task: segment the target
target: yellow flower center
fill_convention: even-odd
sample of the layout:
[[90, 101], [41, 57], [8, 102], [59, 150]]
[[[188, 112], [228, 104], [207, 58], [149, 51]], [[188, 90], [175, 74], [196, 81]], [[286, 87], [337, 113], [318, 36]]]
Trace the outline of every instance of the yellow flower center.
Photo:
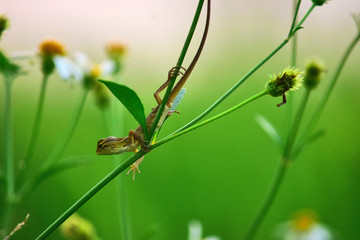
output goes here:
[[308, 210], [304, 210], [302, 211], [297, 213], [294, 219], [293, 224], [294, 229], [300, 232], [305, 232], [309, 230], [313, 225], [316, 221], [316, 216], [314, 212]]
[[42, 42], [41, 42], [39, 46], [40, 54], [44, 56], [46, 55], [48, 56], [61, 55], [65, 55], [66, 53], [64, 45], [60, 42], [56, 40], [46, 40]]
[[95, 65], [91, 68], [90, 73], [90, 75], [95, 78], [98, 78], [101, 74], [102, 71], [101, 70], [100, 66], [97, 64], [93, 64]]

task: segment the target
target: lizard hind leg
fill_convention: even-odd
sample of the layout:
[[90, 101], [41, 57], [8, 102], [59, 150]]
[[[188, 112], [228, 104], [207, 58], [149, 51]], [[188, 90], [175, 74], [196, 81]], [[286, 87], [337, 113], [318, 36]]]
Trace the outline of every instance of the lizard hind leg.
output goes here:
[[176, 66], [172, 68], [171, 69], [168, 73], [168, 78], [165, 83], [160, 86], [158, 90], [154, 93], [154, 96], [156, 100], [158, 105], [160, 105], [162, 101], [162, 100], [159, 94], [167, 87], [169, 83], [171, 78], [176, 74], [177, 75], [183, 75], [183, 73], [179, 70], [183, 70], [186, 71], [186, 69], [180, 66]]
[[[141, 173], [139, 169], [139, 166], [143, 160], [145, 156], [143, 156], [137, 160], [132, 164], [130, 165], [130, 169], [128, 170], [127, 175], [127, 177], [130, 173], [131, 171], [133, 174], [133, 182], [135, 179], [136, 172], [140, 173], [139, 174]], [[136, 153], [137, 151], [138, 150], [133, 151]]]

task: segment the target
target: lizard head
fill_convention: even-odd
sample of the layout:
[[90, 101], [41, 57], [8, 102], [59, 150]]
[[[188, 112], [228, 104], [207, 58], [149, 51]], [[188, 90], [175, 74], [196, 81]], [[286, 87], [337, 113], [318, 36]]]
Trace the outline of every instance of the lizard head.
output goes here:
[[97, 149], [96, 151], [98, 155], [106, 155], [119, 154], [125, 152], [134, 151], [129, 149], [128, 138], [129, 137], [120, 137], [122, 138], [116, 137], [109, 137], [101, 139], [100, 139], [97, 144]]

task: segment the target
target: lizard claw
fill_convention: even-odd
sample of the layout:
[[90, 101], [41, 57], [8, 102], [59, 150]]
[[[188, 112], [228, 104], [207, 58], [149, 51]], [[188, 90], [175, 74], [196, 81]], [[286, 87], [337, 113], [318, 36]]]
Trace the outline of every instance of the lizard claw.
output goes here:
[[144, 157], [144, 156], [140, 158], [132, 164], [131, 165], [129, 171], [127, 172], [127, 176], [131, 173], [129, 172], [133, 172], [133, 182], [135, 179], [136, 170], [139, 174], [141, 173], [139, 169], [139, 165], [140, 165]]

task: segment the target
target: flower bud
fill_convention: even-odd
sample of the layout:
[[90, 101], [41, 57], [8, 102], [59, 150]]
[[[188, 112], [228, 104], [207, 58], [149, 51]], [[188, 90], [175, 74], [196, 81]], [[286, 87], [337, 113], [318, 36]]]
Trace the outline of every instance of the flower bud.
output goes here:
[[42, 59], [42, 71], [44, 75], [49, 75], [54, 72], [55, 66], [53, 59], [56, 55], [64, 56], [66, 53], [64, 45], [60, 42], [55, 40], [46, 40], [42, 42], [41, 42], [39, 46], [39, 53]]
[[61, 226], [61, 231], [63, 235], [67, 238], [71, 240], [93, 240], [97, 239], [97, 235], [95, 230], [92, 224], [88, 221], [81, 217], [77, 214], [74, 214], [68, 218]]
[[124, 44], [117, 42], [111, 42], [107, 44], [105, 49], [108, 56], [114, 63], [115, 67], [114, 65], [113, 73], [111, 74], [117, 74], [121, 71], [122, 67], [122, 60], [127, 50], [126, 46]]
[[306, 67], [304, 79], [304, 86], [309, 90], [316, 88], [321, 80], [323, 72], [324, 72], [324, 65], [320, 60], [316, 59], [311, 59], [313, 60], [308, 61], [306, 65]]

